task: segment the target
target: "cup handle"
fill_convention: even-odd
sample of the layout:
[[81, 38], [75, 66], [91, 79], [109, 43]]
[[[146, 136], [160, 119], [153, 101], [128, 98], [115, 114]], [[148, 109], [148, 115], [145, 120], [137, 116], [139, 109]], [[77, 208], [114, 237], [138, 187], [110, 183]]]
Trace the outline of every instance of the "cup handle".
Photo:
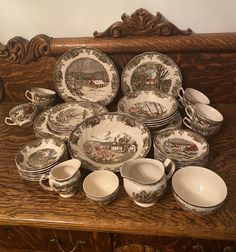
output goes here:
[[40, 186], [44, 189], [46, 190], [53, 191], [53, 189], [49, 186], [45, 185], [43, 182], [43, 180], [49, 179], [50, 175], [44, 174], [43, 174], [40, 179], [39, 182]]
[[31, 91], [27, 90], [26, 90], [25, 94], [26, 98], [32, 102], [33, 100], [32, 94]]
[[182, 99], [183, 99], [183, 96], [185, 92], [183, 88], [182, 87], [178, 89], [177, 93], [179, 98]]
[[6, 117], [5, 119], [5, 123], [9, 125], [17, 125], [17, 123], [13, 121], [10, 117]]
[[192, 116], [194, 112], [194, 110], [192, 106], [193, 105], [188, 105], [187, 107], [186, 105], [185, 111], [189, 118], [192, 119]]
[[166, 158], [164, 162], [164, 166], [165, 168], [169, 166], [170, 164], [171, 166], [171, 168], [169, 172], [166, 176], [166, 179], [169, 180], [172, 176], [175, 171], [175, 165], [173, 161], [168, 158]]
[[184, 125], [191, 129], [192, 129], [190, 121], [190, 119], [186, 117], [184, 117], [183, 121]]

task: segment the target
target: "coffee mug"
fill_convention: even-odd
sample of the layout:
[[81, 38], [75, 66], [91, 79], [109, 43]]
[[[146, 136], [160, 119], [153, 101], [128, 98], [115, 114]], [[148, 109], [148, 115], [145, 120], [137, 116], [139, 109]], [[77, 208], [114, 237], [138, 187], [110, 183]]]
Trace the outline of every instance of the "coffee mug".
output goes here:
[[216, 134], [220, 129], [221, 124], [223, 120], [223, 116], [222, 115], [219, 111], [209, 105], [197, 103], [193, 106], [190, 105], [185, 108], [185, 111], [188, 116], [183, 119], [183, 123], [189, 128], [199, 133], [204, 136], [208, 136]]
[[[77, 188], [79, 180], [81, 175], [79, 169], [80, 169], [81, 163], [78, 159], [72, 159], [63, 162], [53, 167], [49, 174], [43, 174], [40, 179], [39, 183], [42, 188], [46, 190], [53, 191], [57, 192], [60, 196], [65, 198], [70, 197], [76, 193]], [[44, 180], [48, 179], [49, 186], [44, 184]]]
[[209, 99], [206, 95], [199, 91], [193, 88], [186, 88], [185, 90], [182, 88], [181, 87], [178, 91], [178, 97], [180, 98], [179, 101], [183, 107], [185, 107], [189, 105], [193, 105], [197, 103], [208, 104], [210, 104], [210, 100]]
[[40, 107], [46, 107], [53, 104], [55, 102], [56, 98], [56, 92], [52, 90], [44, 88], [40, 88], [36, 87], [30, 90], [26, 90], [25, 94], [26, 98], [36, 105]]
[[5, 119], [5, 123], [9, 125], [18, 125], [24, 127], [28, 127], [32, 125], [35, 118], [37, 114], [37, 108], [34, 104], [30, 103], [23, 103], [25, 104], [21, 104], [14, 107], [9, 111], [9, 117], [6, 117]]

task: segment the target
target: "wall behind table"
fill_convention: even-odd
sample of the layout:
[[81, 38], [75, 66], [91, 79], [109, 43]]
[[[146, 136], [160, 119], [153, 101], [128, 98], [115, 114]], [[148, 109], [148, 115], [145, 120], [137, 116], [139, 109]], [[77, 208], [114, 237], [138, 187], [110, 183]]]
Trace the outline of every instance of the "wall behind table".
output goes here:
[[236, 20], [236, 1], [234, 0], [177, 0], [82, 0], [39, 0], [0, 0], [0, 40], [4, 45], [11, 38], [18, 35], [29, 39], [38, 34], [42, 33], [54, 37], [78, 37], [91, 36], [95, 30], [102, 31], [106, 29], [112, 23], [120, 20], [122, 13], [131, 14], [137, 9], [142, 7], [154, 14], [158, 11], [162, 13], [165, 17], [182, 29], [191, 28], [195, 33], [216, 32], [234, 32]]

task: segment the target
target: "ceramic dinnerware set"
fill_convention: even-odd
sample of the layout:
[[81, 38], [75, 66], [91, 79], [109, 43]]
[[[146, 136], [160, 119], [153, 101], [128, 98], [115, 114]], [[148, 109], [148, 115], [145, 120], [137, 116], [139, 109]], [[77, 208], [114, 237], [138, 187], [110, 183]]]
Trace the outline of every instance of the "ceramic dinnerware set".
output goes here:
[[[203, 167], [207, 165], [209, 154], [209, 145], [204, 137], [218, 132], [223, 119], [217, 111], [209, 105], [210, 101], [204, 94], [197, 90], [192, 88], [183, 89], [181, 72], [177, 64], [170, 58], [163, 54], [155, 52], [149, 52], [138, 55], [129, 61], [121, 74], [121, 86], [124, 96], [120, 100], [117, 107], [117, 112], [108, 112], [106, 106], [112, 102], [116, 96], [119, 88], [120, 77], [114, 64], [108, 56], [99, 50], [92, 48], [83, 47], [73, 49], [65, 53], [58, 59], [54, 71], [54, 84], [58, 95], [63, 99], [65, 103], [55, 105], [56, 92], [42, 88], [34, 88], [26, 91], [25, 95], [31, 102], [32, 109], [43, 109], [34, 121], [35, 113], [31, 120], [36, 135], [39, 139], [28, 143], [17, 152], [15, 160], [19, 174], [24, 180], [39, 181], [41, 187], [47, 190], [56, 192], [62, 197], [70, 197], [77, 193], [77, 186], [81, 178], [80, 169], [85, 168], [92, 172], [83, 180], [83, 191], [88, 199], [99, 204], [107, 204], [112, 202], [117, 196], [119, 189], [119, 179], [115, 172], [120, 172], [122, 177], [125, 190], [136, 204], [143, 207], [149, 207], [155, 204], [164, 194], [169, 180], [172, 178], [173, 195], [183, 208], [200, 213], [212, 213], [222, 205], [227, 195], [227, 188], [223, 180], [215, 173]], [[182, 122], [182, 118], [177, 108], [181, 105], [186, 112], [184, 124], [192, 130], [180, 129]], [[145, 158], [152, 145], [153, 136], [154, 159]], [[13, 122], [16, 117], [10, 112], [10, 117]], [[188, 186], [191, 182], [194, 186]]]

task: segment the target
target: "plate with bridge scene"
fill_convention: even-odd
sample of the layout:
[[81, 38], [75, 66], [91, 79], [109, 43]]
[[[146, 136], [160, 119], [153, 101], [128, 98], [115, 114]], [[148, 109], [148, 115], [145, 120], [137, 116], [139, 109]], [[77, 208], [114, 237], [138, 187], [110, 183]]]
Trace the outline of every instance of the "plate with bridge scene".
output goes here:
[[118, 92], [120, 79], [118, 72], [113, 62], [106, 54], [99, 50], [92, 48], [83, 47], [72, 49], [64, 53], [57, 61], [54, 70], [54, 84], [57, 91], [63, 100], [68, 101], [85, 101], [98, 102], [104, 105], [107, 105], [112, 102]]
[[178, 89], [182, 87], [182, 75], [180, 70], [178, 66], [175, 61], [166, 55], [161, 53], [155, 52], [145, 52], [147, 53], [140, 54], [131, 59], [123, 70], [121, 78], [121, 87], [124, 94], [125, 95], [129, 94], [137, 90], [159, 90], [163, 92], [177, 97], [178, 95], [177, 93]]

